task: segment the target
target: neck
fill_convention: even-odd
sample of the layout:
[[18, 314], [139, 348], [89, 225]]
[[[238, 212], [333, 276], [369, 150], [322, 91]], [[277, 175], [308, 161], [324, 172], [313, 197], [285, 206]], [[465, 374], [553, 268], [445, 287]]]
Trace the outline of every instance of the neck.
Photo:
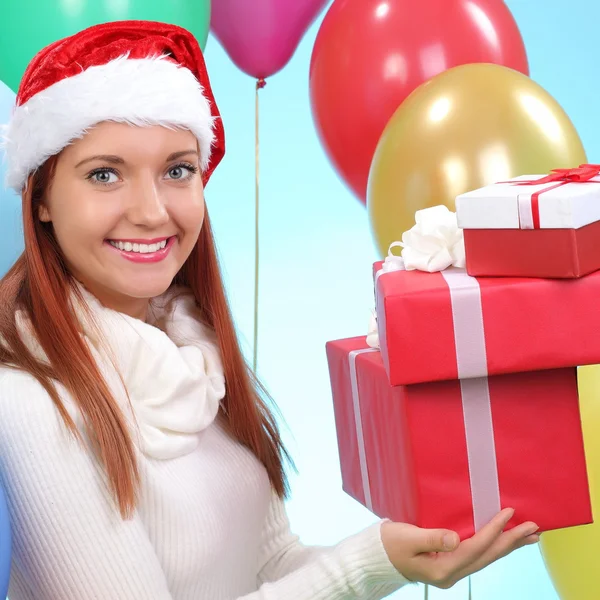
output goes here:
[[147, 318], [149, 299], [145, 298], [136, 298], [116, 293], [112, 290], [101, 288], [100, 289], [96, 286], [89, 286], [82, 282], [80, 282], [90, 293], [94, 295], [99, 302], [105, 307], [115, 311], [145, 322]]

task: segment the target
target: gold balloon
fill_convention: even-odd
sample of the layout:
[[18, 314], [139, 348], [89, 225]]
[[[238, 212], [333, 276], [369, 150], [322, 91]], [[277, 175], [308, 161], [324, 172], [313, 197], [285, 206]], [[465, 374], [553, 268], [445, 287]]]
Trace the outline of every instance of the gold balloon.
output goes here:
[[492, 64], [469, 64], [447, 70], [416, 89], [398, 108], [388, 123], [379, 141], [371, 166], [368, 185], [367, 205], [372, 231], [381, 254], [385, 255], [391, 242], [401, 239], [402, 233], [414, 226], [414, 215], [417, 210], [441, 204], [455, 211], [455, 196], [467, 191], [524, 174], [543, 174], [554, 168], [574, 167], [586, 161], [585, 151], [573, 124], [558, 103], [541, 87], [526, 76], [509, 68]]
[[561, 600], [597, 600], [600, 596], [600, 576], [599, 559], [600, 537], [600, 365], [578, 368], [578, 377], [581, 411], [588, 472], [595, 523], [578, 527], [546, 532], [541, 535], [540, 546], [547, 569]]

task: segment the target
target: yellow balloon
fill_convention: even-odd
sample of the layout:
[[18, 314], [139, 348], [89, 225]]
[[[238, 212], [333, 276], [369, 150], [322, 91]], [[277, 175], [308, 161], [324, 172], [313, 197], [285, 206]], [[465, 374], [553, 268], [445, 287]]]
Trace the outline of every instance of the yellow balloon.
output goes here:
[[450, 69], [436, 76], [415, 90], [398, 108], [388, 123], [379, 141], [370, 170], [367, 195], [367, 206], [372, 232], [381, 254], [385, 255], [391, 242], [401, 239], [402, 233], [414, 226], [414, 215], [417, 210], [441, 204], [455, 211], [455, 196], [467, 191], [524, 174], [542, 174], [556, 168], [574, 167], [586, 161], [585, 151], [573, 124], [558, 103], [541, 87], [526, 76], [509, 68], [492, 64], [469, 64]]
[[600, 596], [600, 567], [599, 560], [600, 538], [600, 365], [577, 368], [584, 439], [594, 518], [596, 522], [589, 525], [547, 532], [541, 535], [540, 546], [547, 569], [561, 600], [597, 600]]

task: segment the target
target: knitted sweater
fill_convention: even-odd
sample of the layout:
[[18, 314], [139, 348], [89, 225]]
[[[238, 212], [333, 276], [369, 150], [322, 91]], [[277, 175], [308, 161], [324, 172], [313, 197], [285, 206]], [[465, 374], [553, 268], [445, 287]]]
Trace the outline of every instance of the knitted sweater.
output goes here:
[[[266, 470], [247, 449], [229, 436], [220, 422], [218, 407], [224, 393], [224, 376], [213, 334], [199, 323], [191, 296], [169, 293], [153, 302], [148, 324], [102, 307], [91, 295], [84, 293], [94, 321], [78, 311], [89, 348], [130, 424], [142, 480], [137, 509], [132, 519], [122, 520], [109, 490], [106, 476], [91, 450], [68, 433], [55, 406], [42, 386], [30, 374], [0, 366], [0, 473], [6, 491], [14, 537], [10, 600], [304, 600], [381, 599], [408, 582], [392, 565], [381, 543], [380, 522], [330, 547], [306, 547], [290, 529], [283, 502], [272, 493]], [[18, 316], [23, 339], [42, 361], [46, 358], [32, 336], [25, 318]], [[64, 387], [57, 388], [77, 426], [83, 428], [81, 417]]]

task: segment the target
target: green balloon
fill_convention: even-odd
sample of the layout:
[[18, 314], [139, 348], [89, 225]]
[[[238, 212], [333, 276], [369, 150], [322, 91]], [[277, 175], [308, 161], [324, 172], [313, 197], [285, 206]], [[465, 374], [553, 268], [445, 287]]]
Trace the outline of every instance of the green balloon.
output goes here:
[[165, 22], [186, 28], [194, 34], [203, 50], [206, 44], [210, 22], [210, 0], [2, 0], [0, 11], [0, 80], [16, 92], [25, 69], [35, 54], [47, 45], [93, 25], [108, 22], [135, 19]]

